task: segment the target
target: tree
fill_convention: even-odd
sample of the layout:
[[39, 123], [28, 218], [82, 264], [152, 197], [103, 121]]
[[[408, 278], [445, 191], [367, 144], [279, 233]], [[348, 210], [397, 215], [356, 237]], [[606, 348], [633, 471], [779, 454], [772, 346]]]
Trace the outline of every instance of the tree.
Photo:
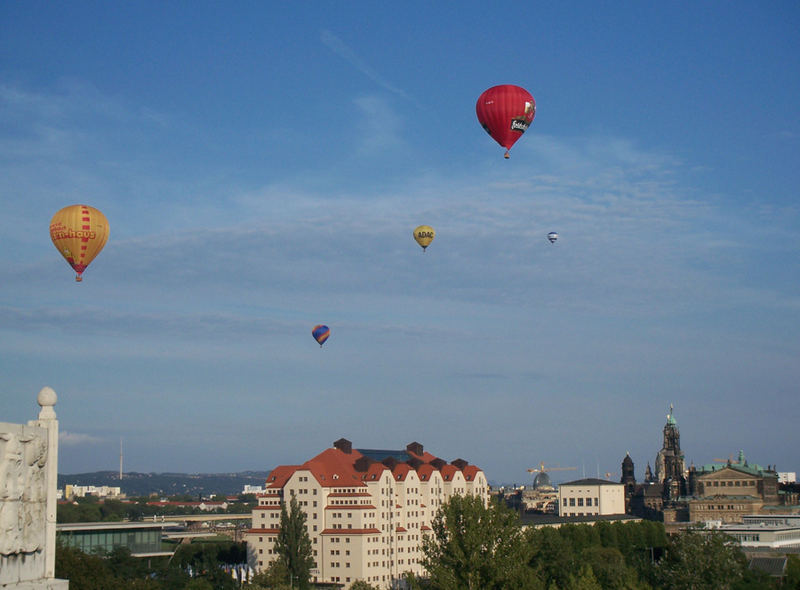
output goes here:
[[600, 521], [592, 527], [597, 530], [600, 540], [600, 544], [604, 547], [619, 549], [620, 547], [617, 528], [614, 523]]
[[214, 586], [210, 581], [203, 578], [194, 578], [187, 583], [184, 590], [214, 590]]
[[55, 577], [70, 580], [70, 587], [74, 590], [100, 590], [113, 587], [114, 577], [108, 567], [107, 561], [98, 555], [89, 555], [75, 548], [59, 544], [56, 549]]
[[544, 527], [540, 529], [534, 529], [529, 533], [530, 543], [532, 550], [531, 565], [543, 580], [557, 588], [568, 588], [572, 579], [579, 574], [579, 561], [576, 553], [568, 541], [566, 536], [561, 530], [550, 527]]
[[148, 574], [146, 561], [132, 556], [130, 549], [122, 546], [117, 546], [108, 555], [106, 559], [107, 565], [117, 578], [126, 579], [144, 578]]
[[507, 588], [524, 589], [539, 589], [540, 585], [532, 569], [528, 566], [531, 550], [519, 525], [515, 512], [498, 503], [493, 503], [487, 508], [480, 497], [456, 495], [450, 498], [438, 511], [432, 522], [432, 534], [424, 535], [422, 544], [423, 558], [422, 563], [429, 575], [432, 588], [440, 590], [499, 590]]
[[280, 560], [276, 560], [271, 563], [266, 570], [258, 573], [250, 580], [250, 585], [245, 587], [255, 590], [260, 589], [281, 590], [289, 588], [289, 574], [285, 564]]
[[315, 565], [312, 546], [306, 525], [307, 516], [300, 508], [297, 498], [292, 494], [288, 512], [285, 501], [282, 505], [280, 523], [280, 528], [275, 545], [275, 549], [289, 573], [291, 584], [303, 590], [310, 588], [310, 571]]
[[[623, 554], [615, 547], [593, 546], [584, 550], [581, 554], [581, 559], [590, 569], [597, 582], [604, 589], [610, 590], [615, 589], [623, 590], [641, 587], [636, 570], [627, 566]], [[584, 573], [584, 577], [589, 577]]]
[[800, 590], [800, 557], [789, 553], [786, 571], [786, 588], [794, 590]]
[[570, 586], [570, 590], [603, 590], [604, 587], [597, 580], [590, 565], [583, 565], [578, 576]]
[[746, 559], [738, 544], [729, 536], [716, 532], [703, 533], [691, 530], [669, 539], [665, 556], [654, 569], [654, 580], [657, 586], [666, 590], [680, 590], [684, 589], [699, 590], [725, 590], [733, 588], [736, 583], [743, 579], [746, 566]]

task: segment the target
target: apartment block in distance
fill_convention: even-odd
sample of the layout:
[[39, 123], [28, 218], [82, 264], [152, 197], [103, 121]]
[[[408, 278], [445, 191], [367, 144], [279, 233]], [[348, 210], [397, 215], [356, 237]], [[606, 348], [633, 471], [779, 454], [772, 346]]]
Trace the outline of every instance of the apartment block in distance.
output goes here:
[[430, 530], [433, 517], [444, 502], [453, 495], [477, 495], [488, 505], [488, 484], [483, 471], [459, 458], [449, 463], [424, 450], [422, 444], [414, 442], [399, 450], [354, 449], [350, 441], [341, 438], [334, 445], [301, 465], [277, 466], [267, 477], [265, 489], [252, 513], [252, 527], [245, 535], [249, 564], [258, 571], [263, 571], [278, 558], [274, 548], [280, 524], [281, 505], [294, 495], [307, 516], [306, 522], [316, 566], [312, 571], [311, 581], [342, 584], [345, 589], [359, 579], [380, 588], [403, 588], [403, 574], [409, 572], [423, 576], [421, 545], [423, 535]]

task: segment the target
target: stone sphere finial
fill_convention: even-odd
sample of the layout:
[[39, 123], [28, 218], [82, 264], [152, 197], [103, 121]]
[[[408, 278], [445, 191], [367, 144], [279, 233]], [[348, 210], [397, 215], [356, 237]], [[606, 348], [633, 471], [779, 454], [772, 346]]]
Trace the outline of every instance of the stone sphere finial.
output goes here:
[[54, 406], [57, 401], [57, 396], [55, 391], [50, 387], [47, 386], [42, 388], [38, 394], [37, 399], [38, 404], [43, 408], [47, 406]]

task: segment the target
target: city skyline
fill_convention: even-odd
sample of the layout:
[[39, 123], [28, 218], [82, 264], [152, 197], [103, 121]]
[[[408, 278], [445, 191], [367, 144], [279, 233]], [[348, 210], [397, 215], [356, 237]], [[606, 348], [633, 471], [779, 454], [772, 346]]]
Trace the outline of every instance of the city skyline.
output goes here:
[[[36, 415], [35, 394], [46, 385], [58, 393], [62, 474], [117, 468], [119, 439], [124, 439], [126, 470], [145, 472], [217, 472], [267, 468], [292, 463], [344, 436], [359, 448], [400, 448], [416, 440], [449, 461], [460, 457], [481, 468], [492, 481], [527, 483], [536, 465], [576, 466], [576, 475], [616, 472], [629, 451], [640, 479], [660, 448], [666, 414], [673, 403], [687, 465], [738, 454], [781, 471], [800, 471], [797, 388], [800, 377], [800, 207], [800, 120], [797, 113], [800, 8], [788, 1], [760, 7], [745, 2], [601, 7], [589, 2], [534, 8], [523, 3], [395, 6], [242, 6], [32, 2], [0, 5], [0, 203], [3, 207], [0, 300], [0, 420], [21, 423]], [[78, 202], [96, 207], [108, 218], [111, 237], [80, 283], [49, 240], [48, 225], [55, 211]], [[475, 101], [487, 87], [506, 83], [524, 86], [537, 101], [536, 118], [507, 159], [476, 121]], [[437, 233], [424, 254], [411, 235], [424, 223]], [[310, 332], [318, 323], [330, 327], [330, 339], [320, 349]]]

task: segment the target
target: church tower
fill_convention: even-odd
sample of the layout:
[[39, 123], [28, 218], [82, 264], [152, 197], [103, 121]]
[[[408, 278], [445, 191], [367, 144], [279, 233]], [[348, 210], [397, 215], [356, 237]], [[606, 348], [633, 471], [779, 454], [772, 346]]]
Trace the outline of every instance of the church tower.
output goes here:
[[671, 405], [663, 431], [663, 445], [656, 458], [656, 472], [655, 477], [656, 481], [664, 485], [664, 498], [668, 500], [674, 500], [681, 496], [686, 494], [685, 463], [684, 456], [680, 448], [680, 433], [673, 414], [673, 406]]
[[628, 452], [626, 456], [623, 460], [621, 465], [622, 471], [621, 482], [625, 487], [625, 492], [628, 497], [633, 494], [636, 484], [634, 472], [634, 464]]
[[656, 481], [651, 469], [649, 462], [648, 461], [645, 472], [645, 477], [644, 481], [649, 484], [656, 483]]

